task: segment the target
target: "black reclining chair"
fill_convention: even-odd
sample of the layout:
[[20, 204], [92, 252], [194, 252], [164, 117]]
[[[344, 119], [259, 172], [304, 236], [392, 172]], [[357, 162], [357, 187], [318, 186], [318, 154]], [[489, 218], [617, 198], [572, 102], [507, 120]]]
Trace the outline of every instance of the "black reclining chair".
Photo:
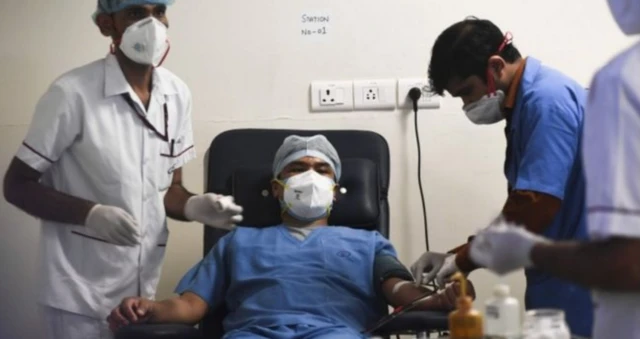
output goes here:
[[[367, 131], [343, 130], [328, 131], [308, 130], [242, 129], [224, 132], [214, 139], [209, 150], [207, 178], [207, 191], [234, 196], [236, 202], [244, 208], [244, 225], [259, 227], [280, 224], [280, 209], [278, 201], [271, 196], [272, 162], [276, 151], [286, 136], [294, 134], [305, 136], [319, 134], [325, 135], [338, 151], [343, 167], [340, 186], [347, 191], [339, 194], [330, 218], [330, 224], [378, 231], [385, 237], [389, 237], [389, 205], [387, 200], [390, 172], [390, 158], [387, 142], [380, 134]], [[116, 335], [116, 339], [189, 339], [202, 338], [209, 339], [220, 338], [224, 333], [222, 323], [226, 310], [222, 308], [210, 311], [198, 328], [181, 325], [134, 325], [123, 328]], [[409, 312], [400, 316], [376, 331], [376, 336], [384, 336], [424, 332], [443, 331], [447, 329], [447, 314], [435, 312]], [[227, 231], [205, 227], [204, 248], [205, 255]], [[386, 312], [388, 306], [380, 304]]]

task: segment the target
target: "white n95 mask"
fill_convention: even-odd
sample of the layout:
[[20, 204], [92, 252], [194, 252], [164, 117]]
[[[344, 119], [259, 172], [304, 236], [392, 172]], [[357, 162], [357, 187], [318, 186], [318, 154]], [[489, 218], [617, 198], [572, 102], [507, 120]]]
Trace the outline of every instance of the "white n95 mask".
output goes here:
[[170, 49], [167, 32], [167, 27], [161, 22], [153, 17], [149, 17], [133, 24], [126, 29], [120, 42], [119, 48], [129, 59], [137, 63], [157, 67], [163, 62]]
[[627, 35], [631, 35], [640, 33], [640, 2], [636, 0], [607, 0], [608, 4], [614, 18], [620, 29]]
[[504, 91], [499, 90], [494, 93], [486, 95], [477, 101], [466, 105], [462, 108], [469, 120], [476, 124], [494, 124], [504, 119], [501, 109], [502, 104], [505, 98]]
[[303, 173], [292, 176], [284, 181], [284, 194], [281, 203], [284, 212], [288, 213], [293, 217], [302, 221], [313, 221], [319, 219], [328, 215], [333, 205], [335, 184], [334, 180], [319, 174], [315, 170], [310, 170]]

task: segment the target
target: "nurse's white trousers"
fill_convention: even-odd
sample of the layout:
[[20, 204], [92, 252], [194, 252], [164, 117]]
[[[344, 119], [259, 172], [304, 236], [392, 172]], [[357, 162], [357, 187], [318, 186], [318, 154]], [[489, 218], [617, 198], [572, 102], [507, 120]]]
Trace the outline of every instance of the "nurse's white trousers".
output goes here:
[[97, 319], [45, 306], [40, 306], [43, 323], [44, 339], [114, 339], [113, 334], [109, 329], [106, 319]]

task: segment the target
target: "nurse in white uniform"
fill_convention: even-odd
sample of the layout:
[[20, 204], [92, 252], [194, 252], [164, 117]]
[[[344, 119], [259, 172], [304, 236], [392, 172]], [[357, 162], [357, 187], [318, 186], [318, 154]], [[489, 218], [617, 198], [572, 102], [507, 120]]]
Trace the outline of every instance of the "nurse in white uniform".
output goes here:
[[[586, 112], [583, 136], [583, 157], [587, 186], [588, 227], [591, 241], [586, 243], [552, 242], [527, 232], [524, 228], [506, 224], [500, 221], [494, 226], [481, 232], [474, 240], [470, 249], [473, 260], [501, 274], [525, 267], [534, 267], [593, 289], [595, 316], [593, 338], [598, 339], [622, 338], [627, 339], [640, 339], [640, 42], [615, 57], [596, 74], [590, 88], [590, 96]], [[608, 0], [609, 6], [621, 30], [627, 35], [640, 34], [640, 0]]]
[[94, 20], [103, 35], [112, 38], [111, 52], [104, 58], [72, 70], [56, 79], [39, 101], [28, 132], [6, 174], [3, 191], [8, 202], [42, 220], [38, 301], [42, 305], [46, 338], [65, 339], [111, 338], [105, 318], [122, 298], [132, 295], [154, 298], [168, 237], [166, 217], [228, 229], [242, 219], [240, 207], [234, 204], [231, 198], [213, 194], [195, 195], [183, 188], [181, 167], [196, 156], [193, 144], [191, 112], [192, 102], [189, 88], [174, 74], [160, 66], [169, 52], [166, 10], [172, 0], [100, 0]]

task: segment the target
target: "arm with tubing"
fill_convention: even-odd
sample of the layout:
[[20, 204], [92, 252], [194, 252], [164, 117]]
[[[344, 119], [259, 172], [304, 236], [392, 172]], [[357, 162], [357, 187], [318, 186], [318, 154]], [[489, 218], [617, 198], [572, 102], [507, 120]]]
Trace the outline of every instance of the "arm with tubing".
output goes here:
[[[430, 292], [430, 290], [423, 286], [416, 286], [412, 276], [405, 266], [400, 263], [396, 257], [395, 251], [390, 242], [380, 235], [376, 234], [376, 256], [374, 262], [374, 282], [379, 288], [378, 293], [386, 300], [388, 304], [394, 307], [404, 306], [412, 302]], [[458, 297], [460, 293], [459, 283], [449, 284], [441, 293], [435, 293], [418, 304], [414, 309], [416, 311], [449, 311], [455, 308], [457, 295]], [[471, 283], [468, 281], [468, 291], [470, 297], [475, 298], [475, 292]]]

